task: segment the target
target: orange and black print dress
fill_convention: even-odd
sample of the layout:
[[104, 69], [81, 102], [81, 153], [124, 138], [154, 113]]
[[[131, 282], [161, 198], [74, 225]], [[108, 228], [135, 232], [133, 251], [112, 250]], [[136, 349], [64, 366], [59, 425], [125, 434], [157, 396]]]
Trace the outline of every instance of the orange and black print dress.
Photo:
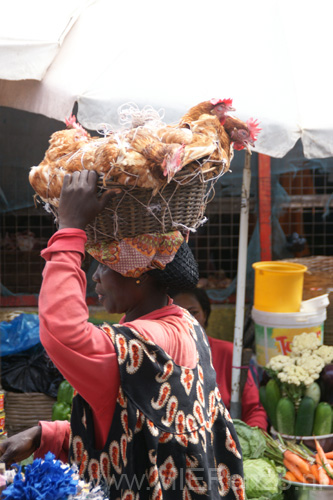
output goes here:
[[79, 395], [74, 400], [71, 425], [72, 431], [69, 462], [78, 464], [81, 476], [87, 481], [101, 486], [110, 499], [133, 500], [201, 500], [205, 499], [245, 500], [241, 449], [228, 411], [225, 407], [216, 384], [215, 372], [212, 366], [210, 348], [205, 332], [189, 315], [191, 333], [196, 343], [198, 358], [196, 367], [192, 369], [177, 365], [166, 352], [150, 340], [128, 327], [103, 325], [102, 329], [108, 334], [116, 349], [120, 373], [120, 387], [115, 411], [108, 438], [103, 450], [95, 450], [94, 445], [94, 432], [92, 415], [88, 404]]

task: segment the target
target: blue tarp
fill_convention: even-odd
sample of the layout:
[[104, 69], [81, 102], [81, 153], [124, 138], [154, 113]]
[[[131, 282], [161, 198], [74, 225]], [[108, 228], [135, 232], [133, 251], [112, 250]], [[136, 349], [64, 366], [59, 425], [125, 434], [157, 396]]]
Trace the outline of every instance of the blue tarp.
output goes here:
[[9, 322], [4, 321], [0, 322], [1, 346], [1, 356], [5, 356], [15, 354], [26, 350], [36, 345], [40, 342], [39, 331], [39, 318], [37, 314], [30, 314], [22, 313]]

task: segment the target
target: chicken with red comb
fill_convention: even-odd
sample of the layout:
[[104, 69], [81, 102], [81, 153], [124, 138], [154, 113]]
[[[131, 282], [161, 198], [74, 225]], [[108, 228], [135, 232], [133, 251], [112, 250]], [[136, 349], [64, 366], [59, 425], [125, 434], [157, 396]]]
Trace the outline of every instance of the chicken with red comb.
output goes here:
[[261, 129], [258, 125], [260, 125], [258, 121], [251, 118], [245, 122], [235, 117], [231, 116], [227, 116], [225, 120], [224, 127], [230, 138], [234, 149], [239, 150], [246, 148], [249, 153], [251, 153], [250, 146], [254, 147], [254, 144], [257, 139], [257, 136]]
[[193, 107], [182, 117], [178, 126], [189, 126], [192, 122], [197, 120], [204, 114], [210, 114], [214, 115], [218, 117], [221, 124], [223, 125], [227, 113], [231, 111], [235, 111], [235, 108], [232, 107], [232, 99], [217, 99], [215, 98], [208, 101], [205, 101]]

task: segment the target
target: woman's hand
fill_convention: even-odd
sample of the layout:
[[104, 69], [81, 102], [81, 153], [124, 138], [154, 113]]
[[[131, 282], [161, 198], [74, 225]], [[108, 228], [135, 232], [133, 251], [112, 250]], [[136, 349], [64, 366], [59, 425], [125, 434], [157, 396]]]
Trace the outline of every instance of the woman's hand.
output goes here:
[[38, 425], [14, 435], [7, 439], [0, 442], [0, 462], [4, 462], [8, 466], [21, 461], [27, 458], [39, 448], [41, 439], [41, 427]]
[[97, 181], [98, 177], [96, 171], [84, 170], [80, 172], [75, 172], [71, 175], [67, 173], [64, 177], [63, 185], [61, 193], [58, 211], [58, 225], [59, 229], [68, 228], [76, 228], [84, 230], [89, 223], [101, 212], [107, 203], [111, 195], [120, 190], [107, 190], [101, 197], [97, 198]]

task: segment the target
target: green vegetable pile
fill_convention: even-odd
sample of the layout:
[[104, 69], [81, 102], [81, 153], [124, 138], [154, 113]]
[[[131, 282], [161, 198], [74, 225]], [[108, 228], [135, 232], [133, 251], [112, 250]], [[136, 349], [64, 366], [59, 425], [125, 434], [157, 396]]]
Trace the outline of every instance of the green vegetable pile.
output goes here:
[[245, 485], [246, 495], [247, 499], [266, 500], [283, 500], [283, 492], [281, 478], [285, 473], [285, 467], [276, 464], [282, 463], [282, 453], [275, 457], [268, 443], [264, 433], [257, 427], [251, 427], [236, 418], [233, 422], [238, 436], [243, 455]]
[[260, 400], [265, 409], [269, 419], [275, 430], [282, 434], [293, 436], [317, 436], [333, 433], [333, 409], [329, 403], [321, 400], [321, 390], [318, 383], [314, 382], [306, 388], [304, 387], [301, 396], [295, 401], [291, 394], [284, 391], [285, 387], [271, 371], [270, 375], [274, 375], [269, 380], [265, 386], [261, 386], [259, 390]]
[[290, 345], [290, 353], [273, 356], [266, 365], [262, 381], [267, 380], [259, 389], [260, 400], [274, 429], [281, 434], [292, 436], [319, 436], [333, 433], [333, 346], [323, 345], [315, 332], [304, 332], [299, 335], [295, 335]]
[[52, 421], [59, 420], [70, 420], [71, 414], [72, 403], [74, 392], [73, 388], [68, 381], [64, 380], [59, 386], [57, 394], [57, 402], [53, 405], [52, 412]]

